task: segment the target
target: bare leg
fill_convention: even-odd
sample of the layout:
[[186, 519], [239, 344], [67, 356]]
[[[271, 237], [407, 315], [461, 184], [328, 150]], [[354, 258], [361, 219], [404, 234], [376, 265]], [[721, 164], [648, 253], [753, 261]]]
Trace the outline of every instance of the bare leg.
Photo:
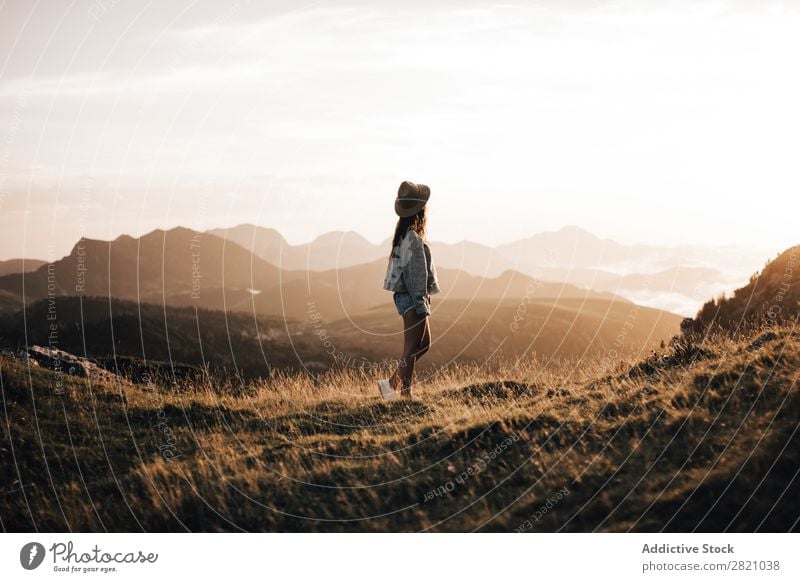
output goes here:
[[403, 353], [396, 371], [390, 379], [394, 390], [401, 390], [403, 397], [411, 397], [411, 384], [416, 360], [423, 356], [430, 346], [430, 329], [427, 317], [419, 315], [412, 309], [403, 314], [404, 332], [404, 346]]

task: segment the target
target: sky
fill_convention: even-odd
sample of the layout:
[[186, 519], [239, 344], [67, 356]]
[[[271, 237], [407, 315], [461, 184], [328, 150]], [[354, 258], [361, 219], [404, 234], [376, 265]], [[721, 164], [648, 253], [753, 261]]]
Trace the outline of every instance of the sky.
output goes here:
[[182, 225], [202, 229], [253, 223], [278, 229], [292, 243], [302, 243], [330, 230], [355, 230], [374, 242], [386, 240], [394, 224], [393, 199], [402, 179], [431, 186], [429, 234], [432, 239], [498, 244], [571, 224], [625, 243], [743, 245], [773, 254], [798, 242], [800, 101], [800, 3], [769, 1], [476, 1], [287, 1], [253, 2], [83, 0], [51, 2], [7, 1], [0, 3], [0, 257], [52, 258], [66, 254], [80, 236], [104, 239]]

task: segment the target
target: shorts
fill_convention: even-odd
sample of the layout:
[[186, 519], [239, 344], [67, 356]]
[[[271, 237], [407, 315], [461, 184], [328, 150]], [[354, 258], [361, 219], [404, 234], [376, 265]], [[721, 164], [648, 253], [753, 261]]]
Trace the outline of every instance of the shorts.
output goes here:
[[[409, 293], [401, 292], [394, 292], [394, 302], [398, 312], [401, 317], [406, 312], [417, 307], [414, 301]], [[426, 305], [425, 313], [422, 316], [429, 316], [430, 312]]]

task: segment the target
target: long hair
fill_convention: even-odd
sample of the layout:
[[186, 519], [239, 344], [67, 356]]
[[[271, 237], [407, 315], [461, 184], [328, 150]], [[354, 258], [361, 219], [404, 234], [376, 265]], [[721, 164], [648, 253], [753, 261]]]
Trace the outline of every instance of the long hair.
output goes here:
[[399, 245], [402, 239], [409, 230], [415, 231], [420, 237], [424, 239], [426, 235], [426, 208], [423, 206], [417, 213], [409, 217], [401, 217], [398, 221], [395, 230], [392, 243], [392, 254], [394, 253], [394, 249]]

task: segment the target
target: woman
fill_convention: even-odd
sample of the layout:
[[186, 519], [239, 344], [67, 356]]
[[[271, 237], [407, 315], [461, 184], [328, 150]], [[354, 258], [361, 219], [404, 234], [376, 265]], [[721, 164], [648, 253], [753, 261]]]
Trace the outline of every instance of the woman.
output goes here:
[[428, 186], [405, 181], [400, 185], [395, 203], [395, 212], [399, 217], [393, 239], [391, 253], [384, 283], [384, 289], [394, 292], [394, 303], [403, 320], [404, 332], [404, 344], [403, 353], [397, 369], [390, 378], [378, 382], [380, 392], [384, 399], [390, 400], [401, 396], [411, 398], [411, 383], [416, 361], [426, 353], [431, 343], [428, 319], [430, 312], [430, 295], [440, 292], [429, 246], [425, 240], [426, 230], [426, 205], [431, 193]]

